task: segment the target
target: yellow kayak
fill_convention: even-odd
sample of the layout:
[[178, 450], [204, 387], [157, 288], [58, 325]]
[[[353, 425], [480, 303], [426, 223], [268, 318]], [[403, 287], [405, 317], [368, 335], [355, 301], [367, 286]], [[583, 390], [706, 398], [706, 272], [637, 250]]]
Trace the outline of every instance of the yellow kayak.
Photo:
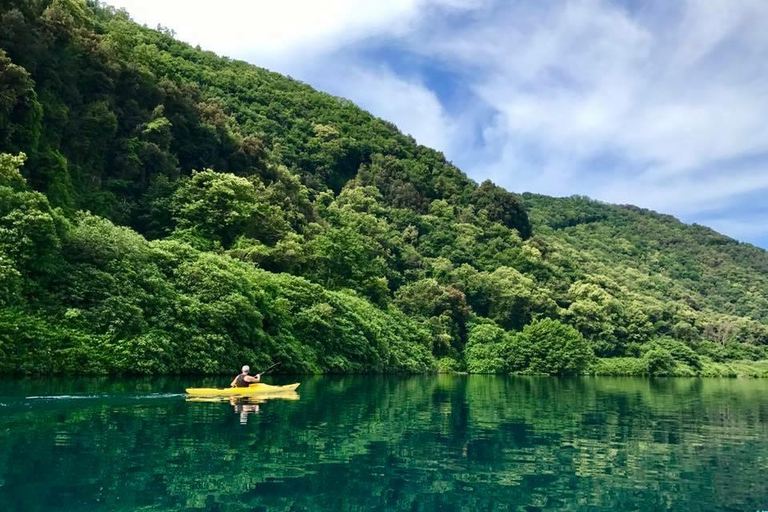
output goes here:
[[266, 395], [294, 392], [301, 384], [297, 383], [287, 385], [279, 386], [270, 385], [262, 383], [256, 383], [246, 387], [239, 387], [222, 389], [216, 388], [187, 388], [186, 393], [192, 396], [204, 396], [208, 397], [223, 396], [243, 396]]
[[294, 391], [280, 392], [281, 393], [268, 394], [250, 395], [246, 396], [240, 395], [212, 396], [204, 396], [188, 395], [185, 401], [192, 402], [219, 403], [229, 402], [231, 403], [250, 404], [262, 404], [272, 400], [279, 400], [298, 401], [301, 397]]

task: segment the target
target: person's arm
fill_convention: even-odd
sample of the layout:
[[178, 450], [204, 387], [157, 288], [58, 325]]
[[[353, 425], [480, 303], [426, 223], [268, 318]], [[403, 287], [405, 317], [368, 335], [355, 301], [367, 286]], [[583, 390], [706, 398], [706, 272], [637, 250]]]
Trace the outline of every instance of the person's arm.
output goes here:
[[255, 383], [260, 382], [260, 375], [262, 374], [257, 374], [254, 376], [246, 376], [245, 378], [246, 382], [251, 383]]
[[232, 382], [231, 381], [230, 387], [236, 387], [236, 385], [237, 377], [235, 377]]

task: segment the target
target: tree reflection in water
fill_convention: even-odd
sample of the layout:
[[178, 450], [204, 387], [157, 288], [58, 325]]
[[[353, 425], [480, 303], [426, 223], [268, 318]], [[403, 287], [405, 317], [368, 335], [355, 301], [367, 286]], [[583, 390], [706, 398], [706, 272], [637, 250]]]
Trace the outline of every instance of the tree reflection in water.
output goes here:
[[[0, 382], [0, 510], [51, 512], [60, 510], [225, 512], [268, 511], [413, 512], [543, 510], [712, 510], [760, 510], [768, 498], [768, 480], [759, 476], [768, 456], [768, 380], [723, 379], [550, 378], [440, 375], [407, 377], [347, 376], [302, 378], [301, 395], [244, 399], [187, 400], [179, 393], [187, 384], [218, 386], [219, 381], [94, 381], [50, 379], [35, 383], [22, 380]], [[45, 400], [26, 398], [49, 395]]]

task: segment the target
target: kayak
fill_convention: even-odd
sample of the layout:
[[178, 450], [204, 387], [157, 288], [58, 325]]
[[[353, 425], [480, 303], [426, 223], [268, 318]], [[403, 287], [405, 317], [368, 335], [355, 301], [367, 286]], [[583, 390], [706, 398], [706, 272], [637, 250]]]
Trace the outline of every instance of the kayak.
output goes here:
[[237, 403], [254, 404], [261, 404], [271, 400], [281, 400], [296, 401], [300, 400], [300, 396], [294, 391], [267, 394], [247, 395], [204, 396], [191, 395], [187, 395], [186, 401], [191, 402], [219, 403], [236, 401]]
[[280, 386], [276, 386], [262, 383], [256, 383], [246, 387], [238, 387], [221, 389], [217, 388], [187, 388], [186, 393], [192, 396], [243, 396], [266, 395], [286, 393], [294, 392], [299, 387], [299, 383]]

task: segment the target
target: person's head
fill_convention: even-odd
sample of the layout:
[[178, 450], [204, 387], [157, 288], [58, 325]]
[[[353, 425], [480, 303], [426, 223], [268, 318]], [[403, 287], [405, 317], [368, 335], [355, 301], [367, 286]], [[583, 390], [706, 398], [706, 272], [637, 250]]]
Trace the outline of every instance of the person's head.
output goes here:
[[247, 374], [249, 373], [250, 369], [251, 368], [247, 365], [246, 365], [242, 367], [242, 373]]

